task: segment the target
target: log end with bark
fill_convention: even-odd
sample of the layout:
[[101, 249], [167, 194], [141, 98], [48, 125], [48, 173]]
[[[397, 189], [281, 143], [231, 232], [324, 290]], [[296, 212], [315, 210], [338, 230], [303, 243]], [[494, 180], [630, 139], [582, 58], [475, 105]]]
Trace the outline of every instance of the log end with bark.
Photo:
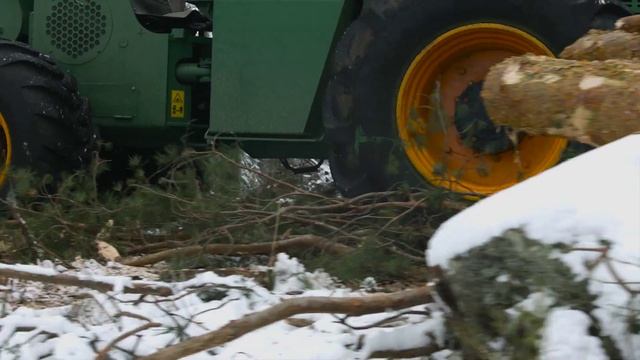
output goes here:
[[591, 30], [584, 36], [571, 45], [564, 49], [559, 58], [570, 60], [589, 61], [593, 61], [613, 59], [636, 59], [640, 58], [640, 33], [632, 33], [620, 30], [614, 31]]
[[622, 30], [627, 32], [636, 33], [640, 33], [640, 15], [634, 15], [619, 19], [615, 24], [615, 29]]
[[640, 63], [627, 60], [614, 60], [586, 62], [557, 59], [541, 56], [526, 55], [508, 59], [492, 68], [486, 78], [482, 94], [488, 114], [494, 123], [506, 126], [535, 135], [554, 135], [566, 137], [594, 145], [600, 145], [613, 141], [640, 130], [640, 100]]

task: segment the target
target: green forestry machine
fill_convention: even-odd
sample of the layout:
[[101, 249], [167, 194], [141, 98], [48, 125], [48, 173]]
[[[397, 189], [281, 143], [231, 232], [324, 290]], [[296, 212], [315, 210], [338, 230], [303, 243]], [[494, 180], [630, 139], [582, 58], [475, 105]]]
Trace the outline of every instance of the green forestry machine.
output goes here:
[[338, 188], [347, 196], [386, 189], [398, 183], [417, 185], [429, 183], [461, 193], [490, 194], [555, 165], [568, 142], [556, 137], [525, 137], [513, 145], [505, 129], [494, 126], [486, 114], [480, 96], [483, 78], [492, 65], [510, 56], [532, 53], [552, 56], [592, 28], [611, 28], [616, 20], [638, 9], [638, 1], [591, 0], [188, 0], [0, 0], [0, 183], [6, 182], [9, 167], [29, 166], [42, 173], [56, 174], [85, 164], [97, 136], [126, 152], [159, 149], [170, 143], [185, 143], [190, 146], [208, 146], [213, 142], [234, 142], [254, 158], [295, 158], [328, 159]]

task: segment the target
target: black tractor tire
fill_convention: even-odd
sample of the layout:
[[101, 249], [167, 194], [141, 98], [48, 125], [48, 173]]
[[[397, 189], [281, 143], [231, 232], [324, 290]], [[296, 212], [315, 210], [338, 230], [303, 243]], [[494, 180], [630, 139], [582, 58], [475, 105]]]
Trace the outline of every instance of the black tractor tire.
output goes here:
[[[87, 165], [91, 160], [92, 151], [95, 149], [96, 137], [91, 121], [91, 114], [88, 100], [79, 95], [76, 81], [73, 77], [61, 70], [50, 57], [39, 52], [22, 43], [0, 40], [0, 114], [5, 123], [0, 129], [0, 141], [2, 145], [2, 169], [29, 168], [39, 175], [51, 175], [55, 180], [64, 172], [69, 172]], [[8, 175], [0, 184], [0, 194], [7, 194], [8, 188]], [[12, 154], [7, 158], [8, 153]]]
[[606, 5], [617, 15], [626, 13], [624, 9], [612, 4], [603, 5], [601, 1], [563, 0], [513, 0], [491, 1], [463, 0], [453, 1], [401, 0], [366, 0], [360, 15], [348, 28], [336, 46], [323, 105], [323, 117], [327, 140], [331, 145], [330, 161], [332, 174], [339, 190], [344, 196], [356, 196], [363, 193], [386, 190], [398, 184], [424, 187], [427, 183], [410, 162], [399, 139], [396, 118], [396, 101], [400, 85], [413, 59], [439, 36], [453, 29], [479, 23], [496, 23], [516, 28], [538, 39], [549, 49], [557, 54], [591, 28], [595, 24], [605, 26], [597, 19]]

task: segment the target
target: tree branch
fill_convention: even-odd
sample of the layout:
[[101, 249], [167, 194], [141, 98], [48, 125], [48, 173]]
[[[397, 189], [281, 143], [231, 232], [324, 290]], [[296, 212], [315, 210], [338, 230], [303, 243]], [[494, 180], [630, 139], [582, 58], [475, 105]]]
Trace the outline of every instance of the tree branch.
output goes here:
[[101, 351], [96, 354], [95, 360], [104, 360], [108, 359], [108, 353], [121, 341], [141, 331], [151, 328], [158, 327], [162, 326], [162, 324], [154, 322], [150, 322], [139, 326], [120, 335], [108, 343]]
[[297, 249], [316, 248], [338, 255], [343, 255], [354, 250], [350, 247], [325, 238], [313, 235], [301, 235], [289, 239], [278, 241], [274, 243], [270, 242], [249, 244], [220, 244], [198, 245], [190, 246], [162, 251], [135, 259], [126, 260], [121, 263], [130, 266], [141, 266], [152, 264], [178, 256], [191, 256], [205, 253], [219, 255], [269, 254], [273, 251], [279, 252]]
[[430, 355], [440, 350], [441, 350], [437, 344], [431, 344], [431, 345], [419, 348], [400, 350], [384, 350], [376, 351], [371, 354], [370, 358], [396, 359], [403, 358], [418, 358]]
[[221, 328], [168, 347], [141, 359], [150, 360], [158, 360], [177, 359], [215, 347], [236, 339], [250, 332], [292, 316], [308, 313], [336, 313], [356, 316], [393, 310], [398, 310], [431, 302], [431, 289], [426, 286], [419, 288], [388, 294], [376, 294], [371, 296], [338, 298], [326, 297], [306, 297], [288, 299], [267, 309], [250, 314], [244, 317], [230, 322]]
[[[113, 284], [94, 280], [89, 280], [81, 279], [75, 276], [62, 274], [48, 275], [6, 268], [0, 268], [0, 277], [12, 278], [21, 280], [41, 282], [66, 286], [73, 286], [90, 289], [102, 292], [106, 292], [113, 291]], [[124, 287], [123, 292], [128, 293], [148, 295], [164, 296], [164, 297], [173, 295], [173, 290], [168, 287], [145, 284], [134, 283], [129, 287]]]

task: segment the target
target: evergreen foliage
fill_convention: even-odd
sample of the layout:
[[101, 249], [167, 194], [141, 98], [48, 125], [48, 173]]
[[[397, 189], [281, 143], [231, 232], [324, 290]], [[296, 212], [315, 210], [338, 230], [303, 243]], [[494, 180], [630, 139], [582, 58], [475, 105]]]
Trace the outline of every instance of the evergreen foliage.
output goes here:
[[[6, 261], [30, 261], [44, 257], [70, 260], [77, 256], [93, 259], [96, 255], [95, 239], [105, 241], [117, 248], [124, 257], [190, 245], [263, 243], [283, 240], [299, 235], [311, 234], [353, 247], [354, 251], [343, 258], [310, 249], [297, 254], [312, 268], [322, 267], [339, 278], [353, 280], [379, 275], [383, 278], [402, 277], [411, 264], [422, 264], [423, 250], [432, 232], [439, 224], [458, 211], [442, 205], [453, 196], [442, 191], [406, 189], [384, 193], [366, 195], [356, 199], [345, 199], [335, 195], [322, 195], [328, 189], [310, 190], [304, 175], [292, 175], [279, 170], [268, 173], [254, 164], [245, 164], [238, 149], [202, 151], [169, 147], [151, 159], [133, 155], [129, 160], [129, 177], [115, 182], [102, 181], [109, 176], [109, 163], [96, 156], [90, 168], [64, 176], [53, 192], [50, 177], [43, 179], [25, 169], [12, 172], [10, 201], [6, 202], [11, 221], [0, 223], [0, 235], [9, 251], [4, 252]], [[172, 268], [221, 266], [220, 257], [203, 255], [172, 259]], [[264, 258], [253, 257], [259, 264]]]
[[[595, 296], [588, 291], [588, 279], [578, 280], [568, 266], [555, 256], [562, 249], [527, 238], [521, 230], [510, 230], [481, 246], [475, 248], [453, 260], [451, 271], [447, 276], [447, 280], [450, 285], [463, 318], [464, 330], [457, 329], [458, 339], [468, 348], [486, 347], [493, 339], [505, 339], [504, 349], [496, 349], [495, 355], [500, 354], [515, 359], [535, 359], [539, 356], [538, 352], [542, 328], [549, 309], [553, 307], [565, 307], [591, 313]], [[608, 337], [601, 336], [602, 341], [610, 355], [619, 355]], [[593, 335], [599, 336], [597, 321], [594, 317]]]

